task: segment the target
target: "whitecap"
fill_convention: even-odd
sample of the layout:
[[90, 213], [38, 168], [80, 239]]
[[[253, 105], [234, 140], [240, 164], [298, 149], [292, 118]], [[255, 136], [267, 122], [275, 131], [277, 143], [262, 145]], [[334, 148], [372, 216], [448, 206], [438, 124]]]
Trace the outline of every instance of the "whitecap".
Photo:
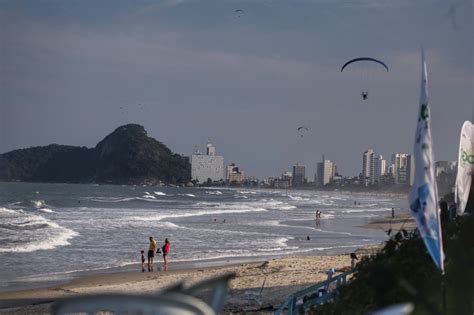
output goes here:
[[17, 213], [17, 211], [11, 209], [5, 208], [0, 208], [0, 214], [1, 212], [8, 213]]
[[218, 191], [206, 191], [207, 194], [212, 195], [220, 195], [224, 194], [222, 192], [217, 190]]
[[46, 207], [46, 204], [44, 200], [31, 200], [31, 202], [36, 209], [37, 207], [37, 209]]
[[166, 196], [167, 194], [163, 192], [157, 191], [154, 192], [154, 193], [159, 196]]
[[151, 199], [156, 199], [156, 197], [152, 195], [143, 195], [142, 198]]
[[176, 214], [178, 213], [163, 214], [151, 215], [144, 217], [133, 216], [126, 218], [126, 220], [147, 221], [160, 221], [164, 219], [174, 218], [189, 217], [195, 216], [212, 215], [219, 214], [240, 213], [253, 212], [257, 212], [268, 211], [263, 208], [244, 208], [242, 209], [231, 209], [209, 210], [204, 210], [189, 212], [182, 213]]
[[37, 211], [39, 211], [47, 213], [53, 213], [54, 211], [48, 208], [42, 208]]
[[[69, 240], [79, 235], [77, 232], [59, 225], [58, 224], [38, 215], [32, 215], [29, 213], [25, 213], [13, 212], [17, 215], [3, 218], [10, 226], [20, 228], [20, 230], [16, 231], [16, 235], [5, 235], [6, 238], [2, 238], [2, 244], [0, 247], [0, 252], [32, 252], [40, 250], [48, 250], [53, 249], [59, 246], [63, 246], [70, 245]], [[17, 240], [18, 233], [27, 233], [31, 236], [27, 239], [32, 239], [32, 241], [22, 243]]]

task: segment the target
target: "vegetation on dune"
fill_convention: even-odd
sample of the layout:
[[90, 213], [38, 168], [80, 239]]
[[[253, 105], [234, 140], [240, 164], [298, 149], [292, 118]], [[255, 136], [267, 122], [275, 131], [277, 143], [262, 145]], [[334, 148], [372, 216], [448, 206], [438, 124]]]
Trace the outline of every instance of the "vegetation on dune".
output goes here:
[[16, 150], [0, 155], [0, 180], [11, 181], [52, 182], [133, 184], [155, 184], [160, 182], [177, 184], [186, 183], [190, 180], [190, 165], [188, 159], [172, 152], [169, 148], [160, 142], [148, 136], [143, 126], [130, 124], [118, 128], [106, 137], [93, 148], [58, 145], [54, 144], [47, 146]]
[[443, 227], [445, 257], [445, 276], [441, 275], [427, 252], [422, 239], [415, 233], [408, 233], [405, 229], [394, 234], [379, 254], [362, 259], [357, 268], [358, 272], [347, 286], [343, 287], [335, 302], [322, 305], [312, 310], [310, 314], [368, 314], [372, 311], [398, 303], [411, 302], [416, 306], [413, 314], [425, 315], [432, 314], [472, 314], [474, 309], [474, 218], [473, 215], [456, 218]]

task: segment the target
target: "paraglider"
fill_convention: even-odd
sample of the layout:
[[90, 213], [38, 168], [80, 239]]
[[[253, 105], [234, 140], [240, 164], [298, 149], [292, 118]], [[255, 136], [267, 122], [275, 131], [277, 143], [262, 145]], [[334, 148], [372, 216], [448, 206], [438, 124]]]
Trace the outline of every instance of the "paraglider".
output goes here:
[[388, 73], [389, 69], [388, 66], [383, 62], [374, 58], [368, 57], [360, 57], [348, 61], [342, 66], [341, 71], [341, 72], [349, 65], [355, 62], [362, 61], [370, 61], [375, 62], [383, 66], [386, 70]]
[[298, 133], [300, 137], [303, 137], [305, 133], [309, 131], [309, 129], [308, 128], [304, 126], [301, 126], [297, 128]]
[[240, 18], [241, 15], [244, 11], [240, 9], [238, 9], [234, 10], [234, 13], [238, 15], [236, 16]]
[[[384, 69], [389, 73], [389, 69], [386, 63], [377, 59], [370, 57], [361, 57], [353, 59], [348, 61], [342, 66], [340, 71], [343, 72], [345, 68], [349, 66], [349, 65], [357, 70], [364, 72], [364, 76], [366, 77], [365, 81], [369, 80], [368, 79], [368, 73], [371, 67], [376, 67], [378, 71], [379, 68]], [[366, 82], [364, 84], [364, 88], [361, 92], [361, 96], [363, 100], [368, 100], [369, 91], [367, 87], [368, 83]], [[355, 63], [357, 65], [351, 65]]]

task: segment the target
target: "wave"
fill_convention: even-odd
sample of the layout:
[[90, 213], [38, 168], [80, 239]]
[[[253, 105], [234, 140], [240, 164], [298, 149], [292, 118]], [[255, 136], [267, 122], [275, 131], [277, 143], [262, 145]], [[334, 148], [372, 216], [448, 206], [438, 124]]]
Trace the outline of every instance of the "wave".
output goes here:
[[183, 228], [183, 227], [178, 225], [171, 222], [165, 221], [160, 221], [157, 225], [157, 227], [161, 227], [174, 229]]
[[173, 202], [171, 201], [170, 201], [159, 199], [151, 195], [145, 195], [142, 197], [128, 197], [124, 198], [120, 197], [93, 197], [85, 198], [85, 199], [96, 202], [105, 203], [118, 203], [134, 201], [158, 202]]
[[18, 212], [12, 209], [4, 208], [0, 208], [0, 215], [3, 211], [3, 213], [16, 213]]
[[37, 208], [37, 209], [46, 207], [46, 204], [44, 200], [31, 200], [32, 205], [36, 208]]
[[151, 199], [156, 199], [156, 197], [152, 195], [146, 194], [142, 196], [142, 198]]
[[136, 200], [137, 197], [125, 197], [127, 198], [119, 197], [85, 197], [84, 199], [96, 202], [111, 203], [127, 202], [128, 201]]
[[221, 191], [217, 190], [215, 191], [206, 191], [206, 194], [213, 195], [222, 195], [223, 193]]
[[[21, 253], [32, 252], [40, 250], [48, 250], [53, 249], [59, 246], [63, 246], [70, 245], [69, 240], [79, 235], [79, 233], [67, 228], [61, 226], [39, 215], [25, 212], [11, 210], [11, 209], [0, 208], [2, 223], [0, 227], [2, 231], [0, 241], [0, 253], [10, 252]], [[31, 241], [23, 241], [26, 239]]]
[[39, 210], [39, 211], [47, 213], [53, 213], [54, 211], [48, 208], [42, 208], [40, 209]]
[[154, 193], [159, 196], [166, 196], [167, 194], [163, 192], [157, 191], [154, 192]]
[[164, 219], [185, 217], [200, 216], [208, 215], [221, 214], [237, 213], [254, 212], [268, 211], [267, 209], [261, 208], [250, 208], [246, 209], [238, 209], [216, 210], [205, 210], [176, 214], [162, 214], [152, 215], [144, 217], [140, 217], [134, 216], [126, 218], [125, 220], [148, 221], [160, 221]]
[[264, 201], [263, 204], [273, 209], [282, 210], [292, 210], [297, 208], [297, 207], [284, 202], [278, 201], [272, 199], [269, 201]]

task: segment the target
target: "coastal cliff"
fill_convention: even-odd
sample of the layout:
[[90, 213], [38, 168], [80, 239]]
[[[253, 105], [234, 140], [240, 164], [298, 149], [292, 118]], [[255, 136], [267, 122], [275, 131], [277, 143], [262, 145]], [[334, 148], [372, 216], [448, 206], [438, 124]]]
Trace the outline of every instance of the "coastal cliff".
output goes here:
[[22, 149], [11, 151], [0, 155], [0, 181], [53, 182], [86, 183], [135, 184], [156, 184], [160, 182], [175, 184], [187, 183], [190, 179], [190, 164], [187, 158], [172, 152], [167, 146], [153, 138], [149, 137], [143, 126], [135, 124], [128, 124], [117, 128], [114, 132], [108, 135], [93, 148], [52, 144], [47, 146]]

